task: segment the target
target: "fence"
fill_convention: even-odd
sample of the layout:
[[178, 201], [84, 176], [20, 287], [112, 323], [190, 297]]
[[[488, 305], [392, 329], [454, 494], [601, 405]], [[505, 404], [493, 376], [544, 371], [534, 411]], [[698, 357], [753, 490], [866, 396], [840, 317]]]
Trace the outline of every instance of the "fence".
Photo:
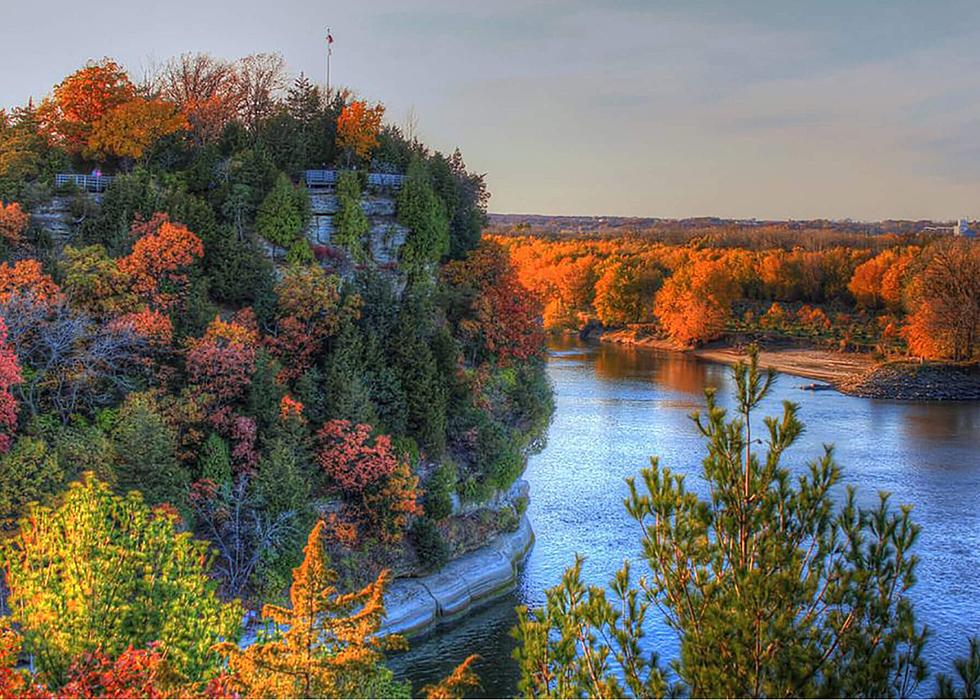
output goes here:
[[[303, 175], [307, 187], [334, 187], [337, 182], [337, 170], [306, 170]], [[380, 189], [396, 189], [404, 185], [405, 175], [385, 173], [369, 173], [367, 181], [369, 187]]]
[[73, 185], [84, 191], [91, 192], [100, 193], [105, 191], [114, 179], [114, 176], [88, 175], [68, 173], [63, 173], [55, 175], [55, 183], [56, 187], [62, 187], [68, 185]]

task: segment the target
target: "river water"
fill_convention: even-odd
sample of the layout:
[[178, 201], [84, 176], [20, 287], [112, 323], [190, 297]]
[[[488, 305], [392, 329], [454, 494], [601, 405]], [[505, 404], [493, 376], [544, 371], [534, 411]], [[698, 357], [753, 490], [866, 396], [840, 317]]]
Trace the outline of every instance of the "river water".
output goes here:
[[[545, 449], [530, 459], [525, 477], [532, 487], [528, 514], [537, 539], [523, 569], [516, 590], [451, 626], [414, 641], [412, 650], [391, 660], [397, 675], [411, 680], [416, 688], [443, 676], [470, 653], [480, 653], [479, 674], [487, 697], [508, 697], [516, 694], [517, 667], [510, 657], [515, 643], [508, 634], [516, 622], [515, 605], [542, 606], [545, 589], [556, 584], [577, 553], [586, 557], [583, 574], [588, 582], [607, 584], [625, 557], [634, 561], [634, 576], [646, 569], [639, 555], [639, 528], [626, 513], [622, 502], [627, 493], [624, 478], [638, 473], [656, 454], [664, 466], [687, 475], [687, 487], [706, 493], [700, 466], [706, 448], [688, 414], [703, 407], [703, 389], [717, 386], [720, 404], [731, 406], [730, 368], [680, 354], [610, 345], [594, 346], [563, 340], [550, 346], [548, 370], [555, 392], [556, 410]], [[918, 581], [913, 590], [918, 617], [932, 630], [926, 653], [931, 669], [949, 672], [951, 658], [965, 654], [968, 635], [980, 633], [980, 403], [917, 404], [860, 399], [829, 391], [803, 391], [798, 387], [810, 381], [782, 374], [756, 417], [780, 414], [782, 400], [797, 401], [806, 430], [782, 463], [796, 472], [822, 453], [822, 444], [833, 443], [844, 483], [856, 486], [861, 505], [874, 505], [880, 491], [892, 492], [893, 504], [911, 504], [914, 521], [920, 525]], [[678, 642], [651, 610], [648, 643], [665, 659], [674, 658]], [[932, 691], [931, 680], [919, 693]]]

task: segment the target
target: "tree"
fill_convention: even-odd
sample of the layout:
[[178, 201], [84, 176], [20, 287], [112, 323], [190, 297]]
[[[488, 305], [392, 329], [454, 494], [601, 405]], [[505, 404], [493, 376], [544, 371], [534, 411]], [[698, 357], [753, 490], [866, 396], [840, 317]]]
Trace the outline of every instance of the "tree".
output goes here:
[[140, 236], [133, 245], [132, 253], [116, 261], [119, 271], [132, 278], [132, 291], [149, 303], [161, 309], [169, 309], [182, 299], [190, 285], [187, 269], [204, 255], [204, 248], [200, 238], [183, 225], [171, 222], [166, 214], [157, 214], [147, 222], [134, 224], [132, 234]]
[[239, 81], [233, 64], [220, 59], [216, 59], [205, 53], [186, 53], [169, 61], [163, 66], [158, 81], [157, 88], [165, 99], [179, 106], [187, 120], [196, 143], [200, 146], [217, 140], [227, 125], [232, 122], [238, 113], [242, 98]]
[[663, 276], [657, 268], [649, 269], [625, 262], [615, 262], [607, 267], [595, 284], [595, 293], [594, 306], [600, 322], [607, 326], [624, 326], [628, 324], [646, 322], [652, 316], [654, 296], [663, 282]]
[[336, 419], [327, 422], [316, 435], [319, 447], [315, 455], [316, 461], [329, 479], [353, 504], [359, 511], [358, 515], [369, 523], [377, 534], [387, 540], [398, 540], [407, 525], [409, 517], [423, 512], [418, 500], [418, 478], [412, 475], [406, 460], [397, 456], [393, 450], [389, 436], [379, 435], [372, 439], [372, 426], [365, 424], [352, 425], [349, 421]]
[[968, 240], [949, 240], [935, 244], [924, 252], [921, 268], [910, 283], [908, 294], [911, 312], [906, 330], [910, 353], [930, 359], [968, 360], [976, 355], [980, 346], [980, 245]]
[[339, 278], [327, 274], [319, 265], [291, 265], [275, 288], [279, 304], [280, 316], [274, 336], [268, 339], [269, 348], [282, 365], [280, 376], [283, 381], [293, 381], [310, 368], [313, 359], [326, 339], [336, 333], [344, 317], [356, 316], [358, 304], [356, 296], [342, 306], [339, 289]]
[[481, 360], [491, 357], [505, 363], [512, 360], [525, 360], [539, 356], [543, 350], [544, 338], [541, 325], [541, 309], [538, 300], [520, 283], [506, 250], [497, 243], [485, 241], [462, 261], [453, 261], [443, 267], [442, 277], [449, 287], [453, 297], [447, 314], [470, 351], [471, 356]]
[[175, 506], [184, 505], [187, 488], [190, 482], [189, 476], [177, 458], [177, 438], [172, 428], [166, 423], [151, 395], [144, 393], [133, 393], [128, 396], [118, 411], [111, 434], [115, 449], [115, 473], [120, 487], [125, 490], [139, 490], [150, 505], [169, 503]]
[[411, 266], [420, 266], [437, 261], [449, 252], [449, 226], [444, 205], [432, 188], [424, 163], [416, 158], [409, 166], [404, 183], [397, 197], [397, 221], [411, 230], [400, 253], [404, 263]]
[[16, 297], [28, 297], [41, 304], [47, 305], [59, 302], [62, 297], [60, 289], [50, 276], [44, 273], [40, 262], [34, 259], [26, 259], [15, 262], [12, 266], [7, 263], [0, 264], [0, 303], [8, 303]]
[[210, 562], [207, 544], [192, 539], [189, 533], [179, 532], [177, 520], [165, 511], [152, 511], [136, 491], [121, 498], [90, 474], [70, 486], [56, 506], [34, 505], [20, 524], [19, 534], [4, 546], [11, 617], [24, 635], [25, 651], [32, 654], [42, 681], [58, 688], [66, 679], [71, 662], [81, 653], [98, 651], [116, 658], [132, 645], [139, 648], [158, 640], [173, 672], [184, 683], [202, 683], [216, 671], [220, 657], [211, 649], [219, 640], [236, 640], [242, 613], [239, 603], [221, 603], [215, 595], [216, 583], [208, 573]]
[[107, 57], [98, 63], [92, 62], [66, 78], [54, 88], [52, 97], [44, 101], [39, 109], [39, 118], [50, 139], [62, 145], [70, 154], [79, 155], [87, 151], [92, 133], [97, 123], [106, 115], [119, 106], [132, 100], [135, 96], [135, 88], [122, 67]]
[[[645, 617], [655, 608], [680, 638], [680, 655], [671, 666], [691, 697], [908, 696], [927, 674], [921, 654], [927, 633], [916, 622], [909, 590], [914, 583], [917, 558], [912, 551], [919, 533], [906, 506], [896, 513], [883, 493], [876, 508], [859, 508], [852, 488], [838, 506], [830, 493], [841, 477], [830, 447], [798, 479], [779, 462], [804, 429], [794, 404], [785, 403], [782, 417], [764, 419], [766, 455], [753, 453], [752, 412], [770, 391], [774, 375], [760, 373], [755, 353], [749, 366], [740, 363], [733, 371], [738, 417], [730, 421], [711, 390], [706, 391], [707, 415], [693, 417], [709, 448], [702, 470], [711, 494], [706, 500], [685, 488], [684, 477], [660, 466], [656, 458], [642, 476], [643, 492], [631, 478], [626, 507], [639, 526], [649, 574], [634, 586], [628, 561], [611, 585], [616, 602], [608, 601], [602, 588], [585, 589], [579, 580], [579, 562], [550, 593], [544, 611], [520, 612], [522, 691], [532, 695], [623, 694], [609, 675], [610, 653], [625, 668], [629, 691], [638, 696], [664, 693], [663, 672], [652, 659], [640, 661], [639, 648]], [[571, 675], [564, 670], [566, 663], [579, 671]]]
[[938, 691], [938, 697], [945, 698], [975, 698], [980, 697], [980, 637], [972, 637], [969, 641], [969, 654], [967, 658], [954, 660], [954, 668], [961, 684], [960, 688], [956, 688], [956, 681], [951, 677], [941, 673], [937, 675]]
[[22, 383], [23, 379], [16, 354], [7, 342], [8, 331], [6, 323], [0, 315], [0, 455], [8, 452], [12, 443], [12, 437], [17, 427], [17, 403], [11, 391], [13, 387]]
[[239, 115], [252, 134], [256, 133], [261, 122], [271, 114], [276, 105], [276, 99], [286, 85], [286, 62], [279, 53], [257, 53], [245, 57], [238, 61], [236, 68], [236, 85], [239, 96]]
[[355, 260], [363, 261], [365, 257], [364, 244], [363, 239], [370, 229], [370, 224], [361, 204], [361, 193], [359, 179], [355, 172], [347, 170], [339, 174], [337, 185], [337, 195], [338, 209], [333, 221], [335, 233], [333, 237], [335, 242], [347, 248], [351, 253]]
[[350, 165], [353, 159], [364, 161], [368, 160], [371, 153], [378, 145], [378, 135], [385, 110], [384, 105], [379, 103], [370, 108], [364, 100], [356, 100], [344, 106], [337, 120], [337, 132], [336, 139], [338, 148], [347, 153], [347, 164]]
[[241, 311], [228, 323], [217, 317], [212, 321], [202, 338], [192, 341], [187, 353], [186, 364], [189, 380], [214, 399], [214, 407], [228, 404], [244, 397], [247, 391], [255, 369], [259, 340], [258, 330], [251, 309]]
[[29, 436], [21, 436], [13, 445], [11, 449], [0, 457], [0, 474], [4, 487], [0, 493], [0, 527], [5, 531], [12, 530], [28, 504], [35, 501], [42, 501], [51, 497], [62, 489], [66, 480], [65, 469], [57, 454], [50, 450], [44, 440]]
[[271, 631], [244, 650], [232, 643], [219, 644], [218, 650], [227, 656], [233, 686], [247, 697], [289, 698], [294, 697], [335, 697], [408, 696], [408, 688], [392, 681], [391, 673], [384, 665], [384, 650], [405, 648], [404, 639], [394, 636], [384, 637], [378, 634], [384, 613], [383, 594], [391, 576], [386, 571], [360, 591], [342, 594], [335, 588], [336, 574], [329, 566], [322, 541], [325, 522], [319, 521], [309, 534], [301, 566], [295, 569], [290, 593], [291, 609], [265, 604], [261, 615], [271, 623]]
[[0, 201], [0, 239], [6, 242], [8, 246], [16, 246], [20, 241], [29, 221], [29, 215], [23, 211], [19, 203], [15, 202], [5, 205]]
[[694, 261], [675, 271], [664, 283], [655, 299], [655, 313], [666, 333], [674, 340], [683, 344], [696, 344], [713, 340], [721, 335], [731, 314], [731, 305], [738, 293], [737, 285], [732, 279], [723, 261], [703, 259]]
[[133, 277], [120, 269], [115, 260], [110, 257], [102, 245], [97, 244], [78, 248], [66, 245], [60, 265], [63, 275], [63, 289], [66, 297], [74, 308], [86, 311], [98, 317], [114, 316], [135, 311], [139, 305], [139, 299], [133, 289], [134, 281]]
[[288, 250], [304, 240], [302, 232], [305, 222], [302, 195], [292, 184], [284, 173], [280, 173], [272, 189], [265, 198], [259, 208], [256, 219], [256, 226], [258, 233], [272, 243]]
[[190, 127], [187, 119], [174, 104], [158, 99], [146, 99], [138, 97], [121, 104], [105, 114], [94, 125], [87, 144], [86, 152], [100, 158], [111, 156], [140, 161], [160, 139]]

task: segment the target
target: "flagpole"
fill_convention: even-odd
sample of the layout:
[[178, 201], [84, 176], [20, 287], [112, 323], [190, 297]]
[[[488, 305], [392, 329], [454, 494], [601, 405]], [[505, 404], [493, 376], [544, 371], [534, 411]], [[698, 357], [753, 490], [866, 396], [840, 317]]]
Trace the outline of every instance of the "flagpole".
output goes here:
[[329, 26], [327, 29], [327, 45], [326, 68], [326, 94], [328, 101], [330, 97], [330, 63], [332, 51], [331, 40], [332, 37]]

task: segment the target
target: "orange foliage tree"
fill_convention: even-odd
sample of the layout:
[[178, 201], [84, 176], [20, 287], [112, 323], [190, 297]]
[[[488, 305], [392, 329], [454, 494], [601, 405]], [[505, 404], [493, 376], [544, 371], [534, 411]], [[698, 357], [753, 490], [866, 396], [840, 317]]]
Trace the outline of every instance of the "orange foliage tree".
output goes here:
[[600, 322], [607, 326], [621, 326], [631, 323], [647, 322], [653, 314], [653, 303], [655, 294], [663, 282], [663, 275], [657, 268], [643, 267], [623, 261], [616, 261], [608, 266], [595, 284], [595, 294], [594, 307]]
[[61, 290], [51, 277], [43, 272], [41, 263], [33, 258], [15, 262], [12, 266], [7, 263], [0, 264], [0, 303], [4, 303], [19, 295], [28, 295], [41, 302], [51, 304], [59, 302], [62, 297]]
[[357, 314], [359, 301], [356, 297], [352, 297], [347, 305], [340, 304], [339, 278], [328, 274], [318, 265], [294, 265], [287, 270], [275, 289], [279, 302], [279, 318], [274, 336], [268, 338], [267, 342], [271, 351], [281, 363], [283, 368], [279, 376], [280, 381], [289, 381], [298, 378], [311, 366], [313, 358], [321, 348], [324, 341], [336, 332], [345, 314]]
[[362, 160], [366, 160], [377, 146], [378, 142], [378, 135], [385, 110], [384, 105], [379, 103], [370, 108], [364, 100], [356, 100], [344, 106], [337, 120], [336, 142], [339, 150], [347, 152], [347, 161], [349, 165], [353, 157]]
[[23, 211], [19, 203], [13, 202], [7, 205], [0, 202], [0, 238], [11, 245], [15, 245], [20, 242], [29, 220], [29, 215]]
[[134, 244], [131, 254], [116, 261], [121, 273], [131, 276], [133, 292], [160, 309], [170, 309], [180, 298], [188, 283], [187, 268], [204, 255], [204, 248], [200, 239], [183, 225], [171, 222], [166, 214], [156, 214], [148, 223], [133, 225], [134, 232], [146, 232]]
[[113, 156], [138, 160], [142, 158], [154, 144], [162, 138], [189, 127], [187, 119], [174, 104], [157, 99], [135, 98], [116, 107], [102, 116], [93, 127], [87, 146], [87, 152], [97, 157]]
[[122, 67], [109, 58], [96, 63], [91, 63], [67, 77], [55, 87], [51, 98], [45, 100], [39, 109], [38, 116], [49, 138], [60, 144], [70, 153], [77, 155], [87, 151], [91, 135], [97, 123], [111, 111], [134, 98], [135, 88]]
[[947, 240], [934, 245], [925, 251], [925, 261], [921, 272], [910, 281], [909, 296], [912, 311], [905, 330], [910, 351], [917, 356], [932, 359], [968, 360], [976, 355], [980, 344], [980, 244], [967, 240]]
[[329, 566], [323, 547], [324, 522], [320, 520], [309, 534], [302, 563], [294, 572], [290, 591], [291, 609], [268, 604], [262, 607], [262, 615], [270, 624], [270, 629], [255, 643], [243, 649], [231, 642], [221, 643], [216, 648], [227, 657], [231, 676], [227, 685], [247, 697], [269, 698], [356, 697], [387, 696], [392, 688], [391, 673], [383, 666], [385, 649], [405, 649], [405, 641], [399, 636], [381, 636], [379, 632], [384, 613], [383, 594], [391, 576], [387, 571], [359, 591], [343, 594], [336, 587], [337, 575]]
[[732, 279], [722, 261], [706, 259], [700, 259], [680, 268], [666, 281], [656, 297], [655, 312], [662, 327], [673, 340], [685, 344], [695, 344], [709, 341], [721, 335], [731, 314], [731, 305], [738, 293], [737, 285]]
[[542, 330], [540, 301], [521, 284], [506, 249], [497, 243], [485, 240], [462, 261], [453, 261], [444, 266], [442, 274], [457, 298], [451, 320], [456, 323], [473, 356], [488, 355], [504, 362], [514, 359], [524, 360], [539, 355], [543, 350], [544, 337]]

